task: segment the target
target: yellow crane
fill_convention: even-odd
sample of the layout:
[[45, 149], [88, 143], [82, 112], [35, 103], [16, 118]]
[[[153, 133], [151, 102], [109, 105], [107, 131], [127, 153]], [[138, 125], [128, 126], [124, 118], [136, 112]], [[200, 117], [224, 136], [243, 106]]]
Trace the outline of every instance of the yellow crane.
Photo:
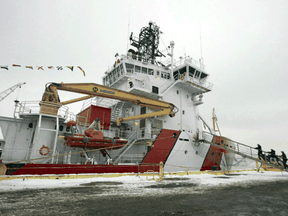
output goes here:
[[[45, 91], [42, 97], [42, 101], [40, 103], [40, 113], [45, 114], [53, 115], [57, 115], [58, 110], [61, 106], [91, 98], [96, 96], [114, 99], [131, 102], [137, 105], [147, 107], [158, 110], [159, 111], [139, 115], [122, 118], [119, 117], [116, 122], [119, 127], [123, 121], [128, 121], [132, 120], [141, 119], [151, 118], [157, 116], [163, 116], [168, 115], [173, 118], [175, 115], [174, 109], [176, 108], [174, 104], [159, 100], [131, 93], [117, 89], [93, 83], [50, 83], [48, 87], [46, 83]], [[61, 90], [78, 93], [86, 94], [86, 96], [62, 102], [60, 101], [57, 90]]]

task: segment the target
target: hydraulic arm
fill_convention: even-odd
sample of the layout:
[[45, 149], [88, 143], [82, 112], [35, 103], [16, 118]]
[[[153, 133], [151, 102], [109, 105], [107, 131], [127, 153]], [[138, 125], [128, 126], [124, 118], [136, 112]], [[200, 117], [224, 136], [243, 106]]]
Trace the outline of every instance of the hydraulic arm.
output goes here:
[[[44, 114], [57, 115], [59, 108], [64, 105], [76, 102], [97, 96], [131, 102], [137, 105], [147, 107], [158, 110], [158, 111], [150, 113], [117, 119], [117, 125], [120, 126], [122, 121], [127, 121], [139, 119], [151, 118], [151, 117], [168, 115], [173, 118], [175, 115], [174, 109], [175, 107], [173, 104], [163, 101], [146, 97], [105, 86], [93, 83], [52, 83], [48, 86], [46, 86], [40, 105], [41, 107], [40, 112]], [[86, 94], [87, 96], [82, 97], [63, 102], [60, 102], [57, 90], [61, 90], [79, 93]]]

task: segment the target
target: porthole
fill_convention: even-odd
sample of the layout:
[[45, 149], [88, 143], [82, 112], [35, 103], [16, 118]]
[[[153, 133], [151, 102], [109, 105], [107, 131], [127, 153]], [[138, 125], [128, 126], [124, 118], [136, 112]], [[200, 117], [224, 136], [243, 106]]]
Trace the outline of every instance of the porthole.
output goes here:
[[213, 157], [214, 153], [214, 152], [212, 152], [211, 154]]
[[188, 154], [188, 151], [186, 150], [183, 152], [186, 154]]
[[33, 123], [29, 123], [28, 126], [29, 128], [33, 128]]
[[177, 137], [177, 134], [175, 133], [173, 133], [172, 137], [175, 138]]
[[65, 126], [61, 125], [60, 124], [59, 131], [63, 131], [64, 127]]
[[221, 140], [221, 144], [223, 144], [223, 140]]

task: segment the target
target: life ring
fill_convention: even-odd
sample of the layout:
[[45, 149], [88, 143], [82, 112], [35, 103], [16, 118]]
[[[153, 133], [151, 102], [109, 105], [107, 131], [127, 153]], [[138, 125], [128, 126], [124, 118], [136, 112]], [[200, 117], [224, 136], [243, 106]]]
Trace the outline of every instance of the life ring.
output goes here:
[[40, 154], [45, 156], [45, 155], [49, 154], [50, 150], [49, 147], [43, 145], [40, 149], [39, 152]]

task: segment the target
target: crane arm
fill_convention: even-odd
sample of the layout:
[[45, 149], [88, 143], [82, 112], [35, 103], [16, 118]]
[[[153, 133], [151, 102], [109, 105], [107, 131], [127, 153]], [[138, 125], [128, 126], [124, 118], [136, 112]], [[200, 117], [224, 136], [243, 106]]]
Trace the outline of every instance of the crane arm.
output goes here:
[[[43, 107], [42, 111], [45, 112], [43, 104], [45, 101], [45, 106], [47, 106], [47, 103], [53, 105], [59, 109], [61, 105], [67, 104], [86, 99], [90, 97], [96, 97], [96, 96], [125, 101], [131, 102], [137, 105], [151, 108], [161, 111], [146, 114], [129, 117], [123, 118], [117, 118], [117, 124], [120, 125], [122, 121], [126, 121], [138, 119], [148, 118], [156, 116], [170, 115], [172, 118], [175, 114], [173, 110], [175, 106], [173, 104], [166, 102], [127, 92], [117, 89], [97, 84], [93, 83], [52, 83], [46, 88], [41, 101]], [[58, 95], [57, 90], [61, 90], [79, 93], [85, 94], [89, 96], [87, 96], [63, 102], [60, 102]]]
[[19, 87], [20, 89], [22, 85], [26, 84], [26, 82], [22, 82], [24, 83], [19, 83], [15, 85], [0, 93], [0, 102], [6, 98], [7, 96], [13, 92], [14, 92], [15, 89]]

